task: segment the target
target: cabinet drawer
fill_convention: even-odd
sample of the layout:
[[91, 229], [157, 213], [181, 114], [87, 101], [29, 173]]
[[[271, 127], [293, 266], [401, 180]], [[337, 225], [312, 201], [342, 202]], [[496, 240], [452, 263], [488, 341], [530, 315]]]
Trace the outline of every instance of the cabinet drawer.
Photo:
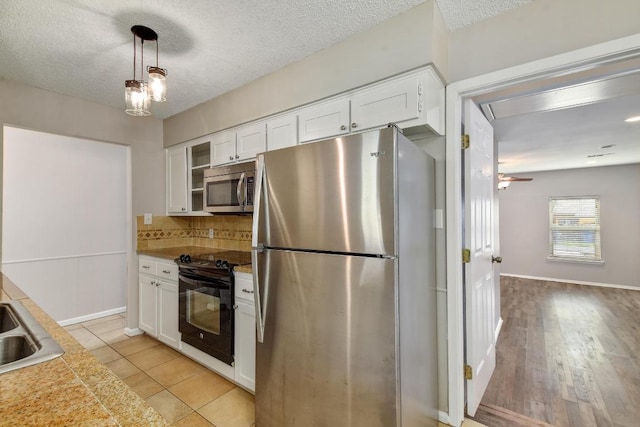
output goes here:
[[157, 263], [154, 261], [144, 258], [140, 257], [139, 260], [139, 272], [152, 275], [156, 275], [157, 267]]
[[244, 300], [254, 305], [254, 294], [253, 279], [251, 275], [244, 273], [235, 273], [235, 300]]
[[178, 281], [178, 268], [177, 264], [173, 263], [157, 263], [157, 270], [156, 275], [167, 280]]

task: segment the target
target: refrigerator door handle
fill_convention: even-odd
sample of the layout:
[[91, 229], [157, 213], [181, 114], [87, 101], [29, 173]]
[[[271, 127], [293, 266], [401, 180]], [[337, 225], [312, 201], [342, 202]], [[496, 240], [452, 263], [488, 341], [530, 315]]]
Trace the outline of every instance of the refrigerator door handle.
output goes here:
[[258, 254], [263, 252], [263, 244], [258, 242], [258, 234], [261, 210], [260, 212], [262, 195], [262, 191], [264, 175], [264, 157], [261, 153], [256, 160], [256, 182], [254, 198], [254, 207], [252, 233], [252, 272], [255, 292], [254, 297], [256, 317], [256, 323], [257, 341], [262, 344], [264, 340], [264, 321], [261, 300], [260, 284], [258, 270]]
[[261, 296], [258, 269], [258, 254], [263, 251], [260, 249], [252, 249], [252, 270], [254, 286], [254, 300], [255, 304], [256, 326], [256, 337], [258, 343], [264, 343], [264, 320], [260, 294]]

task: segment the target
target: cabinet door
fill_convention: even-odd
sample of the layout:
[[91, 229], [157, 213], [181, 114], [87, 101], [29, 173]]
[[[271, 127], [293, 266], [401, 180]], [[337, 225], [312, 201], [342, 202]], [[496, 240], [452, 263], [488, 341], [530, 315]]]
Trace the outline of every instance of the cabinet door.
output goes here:
[[349, 99], [345, 97], [301, 110], [298, 115], [298, 133], [300, 142], [325, 138], [348, 133], [350, 124], [349, 119]]
[[139, 327], [150, 335], [155, 337], [157, 334], [157, 291], [156, 280], [158, 279], [140, 275], [139, 278]]
[[239, 128], [236, 133], [236, 154], [235, 158], [238, 160], [243, 160], [255, 158], [257, 154], [266, 151], [266, 127], [264, 122], [259, 123]]
[[211, 165], [218, 165], [235, 161], [236, 149], [236, 136], [235, 132], [227, 131], [213, 135], [211, 143]]
[[178, 310], [178, 284], [160, 280], [158, 288], [158, 328], [157, 339], [178, 350], [180, 341], [179, 335], [178, 324], [179, 315]]
[[235, 381], [252, 391], [255, 391], [255, 362], [256, 340], [256, 330], [254, 305], [239, 301], [236, 303], [235, 322]]
[[167, 149], [167, 195], [167, 213], [183, 213], [187, 211], [187, 156], [186, 147], [183, 146], [171, 149]]
[[397, 123], [418, 118], [423, 108], [423, 104], [420, 98], [424, 90], [423, 76], [419, 75], [413, 75], [367, 89], [356, 93], [351, 97], [351, 131], [356, 131], [383, 126], [391, 122]]
[[270, 151], [282, 148], [293, 146], [297, 144], [297, 114], [289, 114], [291, 115], [284, 116], [268, 121], [266, 125], [267, 127], [267, 149]]

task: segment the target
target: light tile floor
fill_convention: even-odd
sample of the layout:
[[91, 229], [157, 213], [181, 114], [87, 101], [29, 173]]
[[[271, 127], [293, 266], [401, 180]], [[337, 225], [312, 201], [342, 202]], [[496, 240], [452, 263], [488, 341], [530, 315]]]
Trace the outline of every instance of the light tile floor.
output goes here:
[[115, 315], [65, 327], [78, 341], [161, 414], [174, 427], [254, 427], [255, 412], [253, 395], [160, 342], [146, 335], [131, 337], [124, 335], [125, 321], [124, 315]]

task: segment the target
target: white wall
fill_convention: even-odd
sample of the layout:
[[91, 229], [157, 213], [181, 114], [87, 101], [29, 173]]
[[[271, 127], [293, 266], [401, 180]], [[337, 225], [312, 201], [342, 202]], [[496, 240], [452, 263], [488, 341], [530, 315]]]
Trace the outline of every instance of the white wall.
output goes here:
[[124, 310], [127, 304], [127, 187], [128, 147], [120, 145], [104, 143], [37, 132], [5, 126], [3, 134], [4, 145], [2, 239], [2, 271], [58, 322], [69, 323], [75, 319], [86, 320], [87, 316], [105, 315]]
[[[575, 281], [640, 287], [640, 219], [640, 164], [518, 174], [534, 178], [531, 182], [513, 182], [508, 189], [499, 192], [500, 204], [500, 231], [502, 263], [502, 273]], [[577, 196], [582, 195], [599, 195], [601, 204], [601, 237], [603, 265], [548, 261], [548, 197], [553, 196]]]

